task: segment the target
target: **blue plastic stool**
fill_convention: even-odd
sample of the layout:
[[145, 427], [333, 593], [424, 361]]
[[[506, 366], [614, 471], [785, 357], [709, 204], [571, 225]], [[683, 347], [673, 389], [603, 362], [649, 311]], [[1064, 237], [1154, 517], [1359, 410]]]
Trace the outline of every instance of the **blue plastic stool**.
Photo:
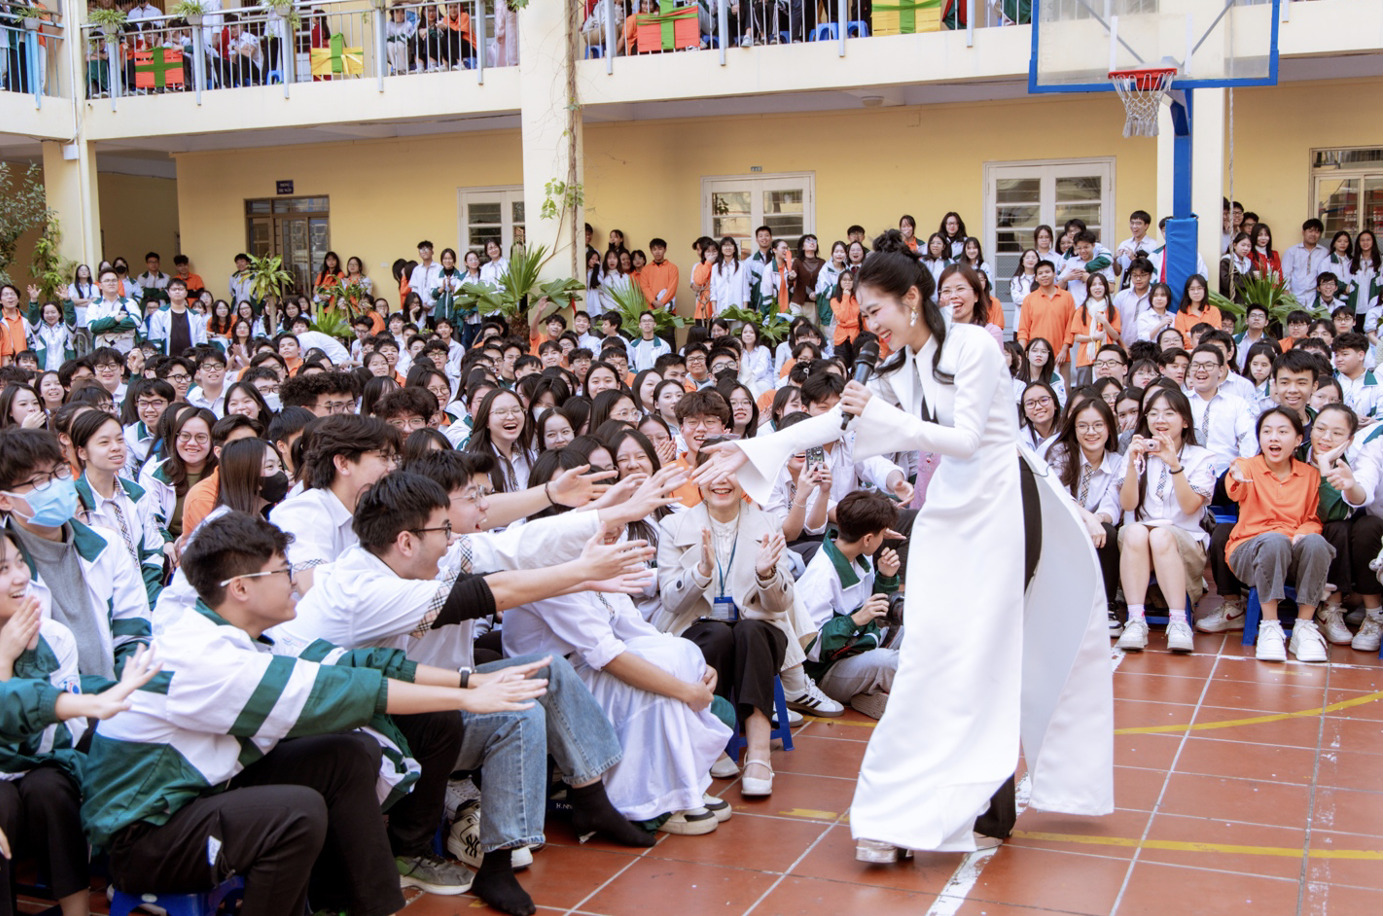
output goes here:
[[808, 37], [807, 41], [832, 40], [838, 40], [839, 36], [839, 30], [837, 22], [819, 24]]
[[[1242, 637], [1242, 645], [1248, 646], [1256, 644], [1258, 631], [1262, 613], [1261, 603], [1256, 589], [1251, 586], [1246, 601], [1244, 629]], [[1283, 601], [1290, 601], [1296, 603], [1296, 592], [1294, 587], [1285, 586], [1284, 590], [1285, 594]], [[1287, 632], [1291, 632], [1291, 624], [1288, 625]]]
[[233, 878], [209, 891], [192, 894], [129, 894], [116, 889], [110, 904], [110, 916], [128, 916], [143, 904], [151, 904], [165, 910], [168, 916], [214, 916], [222, 903], [242, 895], [244, 884], [241, 878]]
[[[771, 740], [778, 739], [782, 741], [784, 751], [791, 751], [793, 747], [791, 729], [788, 724], [788, 713], [785, 696], [780, 677], [777, 674], [774, 678], [774, 702], [776, 714], [779, 725], [771, 729]], [[725, 752], [733, 761], [737, 761], [740, 751], [747, 743], [740, 729], [736, 729], [727, 744]]]
[[862, 20], [855, 20], [847, 22], [847, 37], [869, 37], [871, 33], [868, 23]]
[[265, 85], [280, 84], [284, 83], [282, 71], [276, 69], [274, 70], [270, 70], [266, 75]]
[[587, 48], [585, 59], [596, 59], [603, 58], [605, 55], [604, 47], [600, 45], [595, 45]]

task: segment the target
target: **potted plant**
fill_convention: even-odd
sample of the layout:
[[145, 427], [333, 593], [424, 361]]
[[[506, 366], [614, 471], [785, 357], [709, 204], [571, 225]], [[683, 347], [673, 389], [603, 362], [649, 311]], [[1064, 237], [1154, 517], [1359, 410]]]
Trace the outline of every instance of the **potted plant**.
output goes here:
[[107, 39], [112, 39], [119, 35], [127, 20], [127, 14], [122, 10], [115, 8], [97, 8], [90, 11], [89, 16], [89, 21], [98, 28]]
[[180, 0], [170, 11], [171, 15], [181, 18], [187, 22], [190, 26], [199, 27], [203, 24], [206, 10], [205, 4], [199, 0]]
[[581, 282], [571, 278], [563, 278], [539, 284], [540, 271], [549, 258], [546, 247], [540, 245], [529, 251], [516, 245], [511, 250], [508, 271], [495, 288], [487, 284], [463, 283], [461, 293], [457, 298], [457, 307], [463, 309], [474, 307], [484, 315], [500, 315], [508, 321], [513, 335], [527, 339], [529, 332], [526, 310], [545, 309], [547, 303], [557, 302], [560, 309], [572, 301], [586, 288]]
[[267, 311], [266, 325], [273, 325], [276, 315], [275, 303], [295, 287], [296, 281], [292, 272], [284, 268], [282, 258], [277, 255], [266, 255], [259, 257], [252, 255], [246, 273], [251, 281], [249, 291], [253, 304]]
[[754, 309], [738, 307], [729, 307], [721, 311], [717, 316], [726, 320], [752, 324], [759, 328], [762, 336], [775, 345], [787, 335], [792, 323], [790, 317], [783, 313], [772, 313], [765, 315]]
[[[1282, 324], [1289, 312], [1303, 307], [1288, 289], [1284, 279], [1272, 272], [1266, 275], [1248, 275], [1237, 278], [1242, 302], [1236, 302], [1214, 291], [1208, 291], [1208, 301], [1223, 312], [1235, 316], [1237, 330], [1244, 330], [1246, 308], [1250, 305], [1262, 305], [1268, 312], [1270, 321]], [[1329, 317], [1324, 314], [1316, 317]]]
[[[637, 283], [632, 282], [626, 287], [616, 287], [609, 292], [615, 303], [615, 309], [621, 316], [621, 328], [636, 338], [640, 335], [639, 318], [649, 307], [646, 297]], [[687, 325], [688, 320], [665, 309], [660, 308], [652, 310], [656, 325], [655, 333], [661, 336]]]

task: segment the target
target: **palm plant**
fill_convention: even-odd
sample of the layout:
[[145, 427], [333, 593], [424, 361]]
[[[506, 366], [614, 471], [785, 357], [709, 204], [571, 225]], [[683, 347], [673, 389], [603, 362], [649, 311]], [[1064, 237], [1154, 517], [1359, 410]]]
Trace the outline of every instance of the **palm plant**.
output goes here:
[[315, 330], [337, 339], [342, 340], [353, 336], [351, 325], [349, 320], [342, 311], [330, 310], [320, 310], [315, 319], [314, 324]]
[[1286, 281], [1274, 272], [1263, 275], [1241, 275], [1237, 280], [1241, 302], [1236, 302], [1214, 291], [1208, 291], [1208, 301], [1222, 312], [1235, 316], [1237, 332], [1244, 330], [1246, 309], [1250, 305], [1261, 305], [1267, 310], [1271, 322], [1284, 323], [1289, 312], [1303, 307], [1288, 289]]
[[[631, 282], [626, 286], [617, 286], [610, 289], [609, 294], [616, 304], [614, 310], [621, 315], [621, 328], [635, 337], [639, 337], [639, 318], [651, 309], [638, 283]], [[656, 333], [661, 334], [686, 326], [688, 320], [664, 308], [652, 309], [656, 324]]]
[[475, 308], [484, 316], [498, 315], [505, 318], [517, 336], [527, 337], [528, 333], [526, 307], [542, 309], [545, 302], [557, 302], [559, 309], [574, 301], [585, 288], [581, 282], [570, 278], [561, 278], [543, 283], [539, 282], [541, 270], [550, 257], [545, 246], [540, 245], [530, 249], [514, 246], [511, 250], [507, 272], [499, 281], [497, 286], [469, 282], [463, 283], [455, 304], [461, 309]]
[[740, 307], [730, 307], [722, 310], [717, 317], [730, 321], [736, 321], [755, 325], [765, 339], [775, 344], [787, 336], [791, 325], [791, 319], [787, 314], [775, 312], [765, 315], [755, 309]]

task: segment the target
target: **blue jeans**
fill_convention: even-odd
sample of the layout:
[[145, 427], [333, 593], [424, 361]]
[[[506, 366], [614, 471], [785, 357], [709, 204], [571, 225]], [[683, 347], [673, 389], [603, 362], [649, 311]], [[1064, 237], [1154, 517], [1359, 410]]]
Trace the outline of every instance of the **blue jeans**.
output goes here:
[[[547, 692], [530, 710], [482, 714], [463, 713], [463, 737], [456, 768], [482, 771], [480, 838], [482, 852], [541, 843], [546, 812], [547, 756], [551, 754], [569, 784], [579, 785], [593, 781], [620, 760], [622, 751], [616, 734], [599, 706], [564, 658], [554, 657], [550, 665], [535, 676], [548, 678]], [[537, 660], [541, 655], [532, 654], [485, 664], [476, 670], [488, 672]]]

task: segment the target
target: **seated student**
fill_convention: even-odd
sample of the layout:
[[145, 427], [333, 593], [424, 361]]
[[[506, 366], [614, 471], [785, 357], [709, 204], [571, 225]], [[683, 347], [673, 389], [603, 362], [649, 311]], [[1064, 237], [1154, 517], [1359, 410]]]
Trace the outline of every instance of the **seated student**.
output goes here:
[[1272, 393], [1277, 406], [1281, 406], [1296, 414], [1306, 429], [1310, 432], [1310, 425], [1316, 413], [1310, 408], [1310, 398], [1315, 391], [1316, 381], [1321, 373], [1318, 359], [1310, 353], [1300, 348], [1287, 350], [1274, 361], [1272, 376]]
[[[775, 484], [773, 492], [763, 508], [779, 520], [789, 546], [810, 561], [828, 526], [828, 513], [837, 505], [831, 498], [833, 479], [822, 452], [822, 460], [809, 462], [806, 451], [790, 457]], [[785, 429], [810, 418], [805, 412], [798, 411], [782, 416], [778, 429]]]
[[[85, 818], [92, 843], [110, 850], [110, 874], [115, 886], [134, 894], [208, 889], [232, 872], [244, 878], [246, 913], [301, 916], [311, 888], [314, 908], [388, 914], [404, 908], [400, 884], [453, 894], [467, 890], [467, 873], [426, 852], [414, 852], [417, 833], [425, 850], [440, 815], [405, 793], [410, 775], [396, 758], [383, 762], [380, 741], [357, 730], [367, 725], [389, 737], [398, 752], [428, 761], [455, 755], [463, 737], [454, 710], [488, 713], [527, 709], [546, 683], [530, 677], [542, 664], [513, 668], [507, 676], [472, 686], [456, 671], [417, 665], [393, 649], [347, 652], [319, 640], [295, 659], [263, 634], [294, 617], [295, 575], [285, 556], [291, 537], [257, 517], [234, 512], [204, 524], [183, 555], [187, 576], [200, 598], [195, 610], [183, 611], [155, 641], [166, 671], [156, 687], [135, 692], [130, 711], [100, 726], [90, 748]], [[387, 714], [427, 721], [411, 749]], [[379, 780], [386, 780], [392, 806], [388, 829], [380, 813]]]
[[[722, 436], [731, 421], [730, 408], [724, 398], [713, 387], [685, 394], [676, 404], [675, 413], [681, 438], [687, 450], [685, 455], [679, 456], [675, 464], [688, 473], [696, 465], [702, 444], [705, 440]], [[700, 503], [703, 495], [698, 487], [689, 480], [675, 492], [683, 506], [690, 508]]]
[[1285, 597], [1284, 586], [1291, 578], [1298, 587], [1298, 615], [1288, 647], [1300, 662], [1326, 662], [1326, 642], [1314, 618], [1327, 581], [1328, 568], [1335, 551], [1321, 534], [1322, 526], [1317, 514], [1321, 476], [1317, 469], [1293, 456], [1305, 437], [1302, 422], [1295, 413], [1280, 407], [1263, 412], [1256, 425], [1261, 454], [1233, 462], [1226, 480], [1227, 494], [1240, 505], [1240, 514], [1226, 548], [1227, 563], [1239, 579], [1258, 589], [1262, 610], [1255, 657], [1269, 661], [1285, 661], [1285, 640], [1277, 613], [1279, 601]]
[[[882, 715], [890, 694], [898, 662], [898, 647], [898, 633], [881, 628], [881, 620], [887, 616], [891, 599], [898, 588], [899, 556], [894, 550], [880, 547], [899, 519], [896, 505], [880, 492], [856, 491], [846, 495], [836, 506], [837, 533], [827, 535], [796, 585], [816, 632], [807, 646], [805, 668], [828, 696], [877, 720]], [[877, 572], [870, 558], [879, 551]]]
[[1279, 341], [1279, 347], [1281, 351], [1286, 352], [1291, 349], [1296, 342], [1307, 337], [1312, 319], [1311, 314], [1301, 309], [1294, 309], [1288, 313], [1284, 321], [1287, 336]]
[[218, 418], [224, 415], [224, 400], [227, 360], [221, 352], [213, 347], [198, 349], [196, 360], [197, 369], [194, 378], [197, 385], [186, 392], [185, 399], [189, 405], [209, 410]]
[[1250, 347], [1261, 342], [1272, 342], [1277, 348], [1277, 341], [1269, 337], [1267, 329], [1270, 318], [1267, 307], [1259, 303], [1248, 304], [1244, 314], [1246, 329], [1233, 337], [1239, 355], [1238, 368], [1244, 369]]
[[[670, 833], [703, 836], [730, 816], [729, 804], [704, 795], [711, 782], [707, 772], [724, 747], [730, 732], [711, 711], [716, 674], [693, 642], [663, 633], [644, 620], [628, 595], [610, 587], [611, 594], [600, 594], [588, 587], [516, 608], [507, 613], [503, 633], [506, 655], [539, 652], [565, 653], [618, 734], [622, 758], [605, 776], [612, 804], [623, 816]], [[544, 454], [535, 467], [535, 479], [549, 478], [563, 467], [575, 467], [586, 460], [572, 449]], [[596, 537], [626, 551], [628, 556], [647, 555], [644, 541], [625, 541], [622, 528], [607, 527]], [[642, 569], [631, 583], [648, 578]], [[529, 525], [545, 523], [544, 514]]]
[[1190, 363], [1190, 354], [1179, 347], [1171, 347], [1160, 352], [1157, 359], [1159, 366], [1160, 375], [1174, 381], [1179, 387], [1183, 387], [1186, 383], [1187, 370]]
[[1190, 355], [1189, 374], [1191, 391], [1189, 398], [1199, 443], [1212, 452], [1212, 466], [1217, 477], [1222, 476], [1236, 457], [1251, 457], [1257, 453], [1258, 446], [1254, 432], [1254, 411], [1244, 400], [1233, 394], [1219, 390], [1221, 374], [1225, 367], [1225, 353], [1215, 345], [1202, 344]]
[[57, 438], [49, 432], [12, 427], [0, 431], [0, 511], [5, 517], [3, 529], [14, 536], [34, 577], [29, 587], [50, 609], [47, 615], [68, 627], [76, 641], [78, 668], [88, 691], [115, 679], [125, 663], [150, 637], [150, 612], [146, 587], [138, 566], [116, 532], [87, 526], [73, 517], [78, 508], [78, 490]]
[[[3, 855], [38, 858], [39, 873], [65, 916], [87, 916], [89, 900], [88, 846], [82, 832], [79, 782], [83, 755], [76, 748], [86, 731], [88, 718], [106, 719], [126, 708], [127, 695], [158, 673], [151, 653], [139, 652], [125, 667], [120, 682], [100, 693], [80, 693], [75, 636], [59, 622], [42, 614], [39, 598], [29, 588], [31, 576], [14, 534], [0, 534], [0, 673], [4, 711], [0, 723], [0, 835], [10, 841]], [[0, 911], [16, 913], [14, 871], [8, 865], [0, 871]]]
[[[739, 483], [730, 480], [702, 487], [702, 502], [689, 510], [669, 516], [660, 525], [657, 563], [663, 607], [653, 621], [660, 630], [693, 640], [716, 672], [715, 692], [729, 700], [734, 692], [737, 716], [744, 724], [747, 747], [741, 794], [762, 797], [772, 792], [773, 770], [769, 761], [770, 718], [774, 713], [774, 678], [786, 665], [800, 669], [805, 656], [796, 635], [800, 621], [805, 632], [810, 625], [795, 606], [791, 564], [785, 554], [785, 538], [774, 518], [744, 499]], [[840, 708], [812, 684], [810, 690], [784, 682], [785, 694], [806, 704], [819, 695], [824, 705]], [[734, 775], [734, 762], [712, 775]], [[706, 453], [700, 452], [696, 464], [704, 462]], [[700, 391], [683, 399], [701, 397]]]
[[655, 361], [661, 356], [671, 352], [668, 342], [656, 336], [657, 325], [654, 313], [647, 309], [638, 319], [640, 337], [627, 345], [628, 357], [632, 371], [638, 372], [654, 368]]
[[[642, 569], [640, 544], [605, 549], [590, 542], [580, 556], [558, 566], [474, 576], [468, 552], [448, 552], [453, 533], [450, 519], [451, 497], [438, 483], [416, 474], [398, 472], [386, 476], [362, 494], [352, 524], [361, 542], [344, 553], [298, 603], [298, 619], [272, 632], [292, 649], [323, 639], [348, 648], [391, 647], [406, 652], [410, 659], [469, 674], [472, 669], [470, 621], [566, 591], [598, 587], [597, 580], [616, 579], [630, 568]], [[431, 796], [432, 821], [417, 835], [417, 849], [425, 849], [441, 814], [448, 775], [455, 769], [482, 769], [486, 781], [481, 803], [482, 876], [490, 876], [500, 887], [479, 886], [476, 892], [506, 911], [505, 898], [529, 900], [512, 878], [510, 850], [542, 842], [545, 759], [550, 749], [542, 733], [551, 735], [551, 750], [580, 796], [578, 824], [632, 845], [649, 845], [647, 836], [616, 816], [599, 784], [603, 767], [591, 763], [619, 757], [618, 746], [604, 719], [562, 658], [539, 660], [550, 689], [539, 707], [520, 713], [461, 719], [464, 740], [447, 760], [422, 761], [424, 771], [414, 792]], [[499, 672], [540, 659], [536, 656], [494, 663], [470, 675], [471, 683], [484, 684]], [[397, 723], [411, 744], [415, 742], [413, 727], [427, 724], [403, 719]], [[497, 902], [487, 895], [491, 890], [502, 891]], [[512, 778], [515, 773], [535, 774], [529, 778]]]
[[1116, 609], [1116, 592], [1120, 583], [1119, 574], [1120, 558], [1115, 525], [1122, 515], [1118, 506], [1118, 494], [1112, 483], [1120, 477], [1125, 462], [1118, 449], [1119, 428], [1115, 415], [1103, 399], [1093, 398], [1075, 405], [1064, 417], [1056, 439], [1047, 451], [1047, 459], [1063, 489], [1072, 496], [1093, 543], [1100, 563], [1107, 597], [1109, 628], [1116, 632], [1122, 628]]
[[265, 433], [265, 429], [258, 421], [242, 415], [231, 414], [217, 421], [212, 428], [212, 451], [218, 465], [189, 489], [182, 503], [181, 521], [182, 531], [189, 533], [193, 531], [218, 503], [222, 472], [220, 464], [223, 452], [226, 446], [238, 440], [261, 438]]
[[375, 403], [371, 412], [372, 416], [383, 420], [406, 436], [416, 430], [428, 428], [438, 412], [437, 398], [431, 391], [420, 387], [404, 387], [388, 393]]
[[[303, 462], [301, 477], [307, 489], [277, 505], [270, 513], [270, 521], [295, 538], [289, 556], [295, 567], [332, 562], [358, 541], [350, 522], [361, 493], [395, 467], [401, 437], [395, 428], [376, 418], [344, 414], [320, 418], [305, 429], [302, 442]], [[298, 575], [311, 588], [313, 571], [305, 567]]]
[[[831, 477], [831, 496], [839, 502], [848, 494], [862, 486], [862, 481], [885, 493], [890, 494], [903, 505], [907, 505], [913, 498], [913, 489], [903, 469], [896, 463], [881, 456], [870, 457], [857, 462], [854, 458], [854, 433], [844, 431], [839, 439], [823, 446], [827, 468]], [[836, 373], [818, 370], [807, 377], [801, 388], [801, 397], [805, 411], [810, 418], [826, 413], [836, 406], [845, 387], [846, 380]]]
[[1115, 483], [1125, 520], [1119, 534], [1121, 584], [1128, 604], [1128, 621], [1116, 647], [1139, 652], [1147, 645], [1148, 633], [1144, 603], [1152, 571], [1168, 606], [1167, 647], [1174, 652], [1190, 652], [1194, 647], [1186, 601], [1189, 596], [1193, 607], [1199, 599], [1208, 538], [1199, 522], [1213, 492], [1215, 480], [1210, 452], [1198, 445], [1191, 408], [1185, 396], [1176, 388], [1156, 387], [1147, 395], [1136, 434], [1131, 440], [1120, 477]]
[[1317, 275], [1314, 293], [1304, 304], [1310, 311], [1316, 314], [1330, 314], [1340, 303], [1339, 293], [1342, 292], [1337, 275], [1331, 271], [1323, 271]]
[[1332, 345], [1337, 380], [1342, 388], [1344, 402], [1351, 407], [1362, 421], [1372, 421], [1381, 418], [1381, 389], [1374, 372], [1365, 368], [1369, 345], [1368, 338], [1363, 334], [1349, 331], [1338, 336]]

